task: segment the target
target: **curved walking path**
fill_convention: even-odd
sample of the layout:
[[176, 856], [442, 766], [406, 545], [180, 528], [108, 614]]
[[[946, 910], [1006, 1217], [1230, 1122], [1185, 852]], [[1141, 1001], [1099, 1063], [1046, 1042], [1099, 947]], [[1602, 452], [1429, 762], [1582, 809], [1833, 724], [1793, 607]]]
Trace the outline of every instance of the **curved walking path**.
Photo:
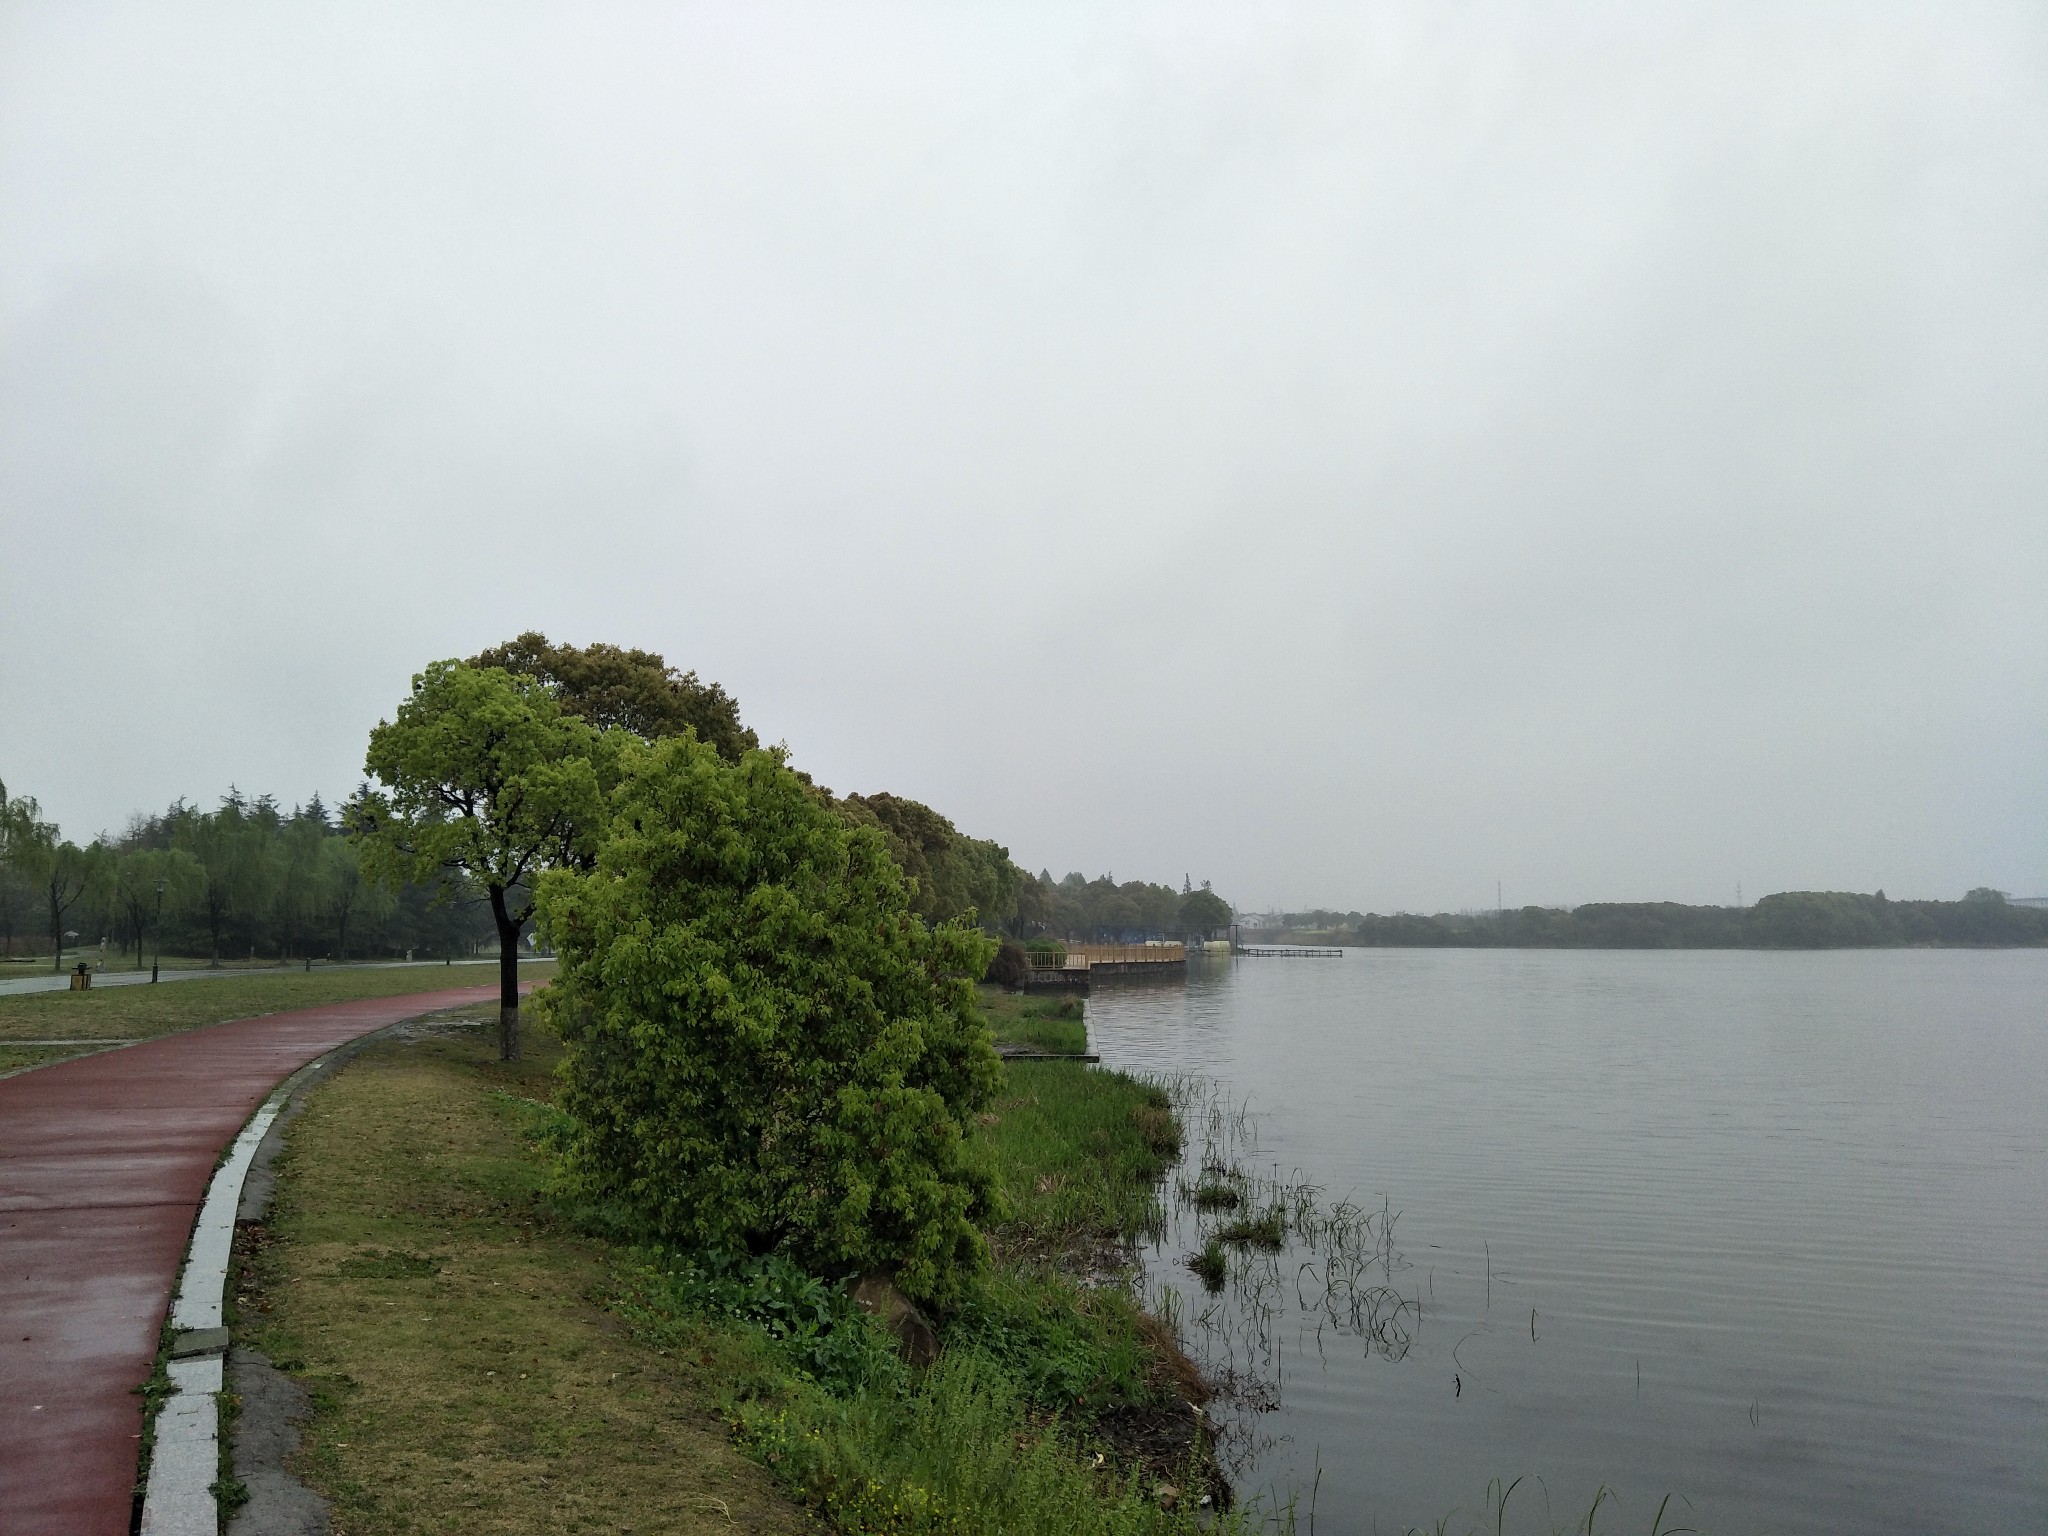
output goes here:
[[476, 986], [341, 1003], [214, 1025], [0, 1079], [0, 1532], [8, 1536], [127, 1536], [142, 1419], [139, 1386], [151, 1371], [172, 1290], [217, 1158], [268, 1093], [296, 1069], [350, 1040], [420, 1014], [493, 999], [498, 989]]

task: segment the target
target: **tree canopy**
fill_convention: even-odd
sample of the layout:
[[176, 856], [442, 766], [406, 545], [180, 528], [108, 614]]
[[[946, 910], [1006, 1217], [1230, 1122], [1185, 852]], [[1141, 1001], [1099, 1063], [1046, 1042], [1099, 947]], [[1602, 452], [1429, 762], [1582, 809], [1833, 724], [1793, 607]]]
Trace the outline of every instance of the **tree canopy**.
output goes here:
[[969, 1155], [965, 1119], [991, 1099], [999, 1069], [972, 990], [994, 947], [972, 928], [923, 922], [880, 830], [850, 824], [772, 752], [751, 752], [732, 765], [699, 741], [626, 743], [592, 867], [553, 869], [539, 882], [540, 911], [561, 963], [545, 1002], [569, 1049], [563, 1069], [567, 1169], [574, 1186], [661, 1240], [714, 1251], [783, 1252], [823, 1275], [890, 1269], [911, 1296], [945, 1306], [986, 1256], [977, 1227], [996, 1199], [990, 1174]]
[[1206, 887], [1183, 894], [1180, 902], [1179, 921], [1183, 932], [1191, 937], [1199, 938], [1228, 927], [1232, 923], [1233, 914], [1230, 906]]
[[878, 829], [906, 877], [914, 882], [912, 908], [929, 922], [951, 921], [972, 914], [979, 923], [991, 929], [1004, 929], [1015, 914], [1019, 889], [1029, 877], [1011, 861], [1007, 849], [995, 842], [964, 836], [944, 815], [915, 800], [883, 792], [872, 795], [849, 795], [835, 804], [849, 824]]
[[743, 753], [759, 747], [755, 732], [741, 723], [737, 701], [718, 683], [700, 681], [695, 671], [678, 671], [658, 653], [597, 642], [583, 648], [553, 643], [536, 630], [471, 657], [473, 668], [498, 668], [541, 681], [563, 711], [600, 729], [618, 727], [650, 740], [692, 731], [728, 761], [738, 762]]
[[371, 734], [365, 769], [385, 788], [365, 790], [351, 806], [352, 829], [362, 845], [365, 872], [388, 883], [442, 876], [475, 883], [487, 896], [500, 940], [501, 1054], [518, 1055], [517, 945], [532, 912], [527, 884], [543, 870], [585, 856], [594, 845], [600, 806], [600, 765], [611, 754], [605, 734], [561, 709], [551, 691], [533, 677], [443, 660], [415, 677], [412, 692], [391, 721], [381, 722]]

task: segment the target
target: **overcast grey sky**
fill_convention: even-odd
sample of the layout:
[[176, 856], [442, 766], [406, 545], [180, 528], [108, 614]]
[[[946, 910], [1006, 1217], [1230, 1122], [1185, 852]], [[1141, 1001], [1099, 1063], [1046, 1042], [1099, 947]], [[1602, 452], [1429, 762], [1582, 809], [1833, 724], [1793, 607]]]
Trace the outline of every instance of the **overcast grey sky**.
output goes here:
[[1415, 908], [1645, 898], [1720, 901], [1782, 888], [2048, 891], [2048, 8], [1844, 5], [867, 6], [7, 6], [0, 37], [0, 777], [85, 835], [180, 795], [346, 793], [368, 733], [422, 664], [532, 629], [657, 649], [734, 690], [749, 722], [833, 788], [914, 794], [1038, 868], [1213, 882], [1239, 903]]

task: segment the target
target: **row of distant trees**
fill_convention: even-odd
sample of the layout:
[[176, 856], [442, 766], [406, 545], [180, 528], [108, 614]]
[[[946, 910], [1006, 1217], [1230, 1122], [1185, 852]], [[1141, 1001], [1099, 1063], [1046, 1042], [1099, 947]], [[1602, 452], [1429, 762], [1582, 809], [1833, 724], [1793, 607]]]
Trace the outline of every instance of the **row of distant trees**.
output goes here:
[[1746, 907], [1694, 906], [1675, 903], [1593, 903], [1570, 909], [1527, 907], [1496, 912], [1379, 915], [1320, 911], [1287, 914], [1247, 936], [1296, 939], [1311, 935], [1325, 942], [1371, 947], [1686, 948], [1802, 949], [1911, 946], [2048, 946], [2048, 910], [2017, 905], [1996, 889], [1978, 888], [1958, 901], [1888, 899], [1885, 893], [1787, 892], [1766, 896]]
[[1014, 863], [1003, 845], [963, 835], [942, 814], [916, 801], [884, 792], [870, 796], [852, 795], [834, 803], [847, 821], [880, 829], [900, 867], [917, 883], [916, 910], [930, 922], [944, 922], [972, 912], [989, 931], [1021, 938], [1048, 936], [1080, 941], [1123, 942], [1203, 936], [1229, 927], [1231, 907], [1203, 883], [1198, 889], [1185, 876], [1182, 888], [1140, 881], [1118, 882], [1109, 874], [1091, 880], [1076, 871], [1055, 882], [1048, 870], [1034, 876]]
[[1020, 899], [1018, 931], [1024, 936], [1055, 935], [1069, 939], [1116, 942], [1162, 938], [1200, 939], [1225, 931], [1232, 921], [1232, 908], [1204, 882], [1198, 888], [1185, 876], [1182, 889], [1141, 881], [1116, 882], [1110, 874], [1091, 880], [1074, 871], [1055, 883], [1047, 871], [1028, 879]]
[[270, 795], [249, 798], [234, 789], [211, 811], [178, 800], [161, 813], [135, 815], [121, 834], [78, 843], [45, 818], [34, 796], [9, 796], [0, 785], [0, 954], [49, 953], [57, 967], [68, 933], [89, 946], [107, 940], [142, 966], [155, 952], [219, 959], [261, 956], [286, 961], [311, 956], [341, 959], [415, 952], [437, 956], [472, 953], [491, 936], [491, 924], [470, 891], [446, 879], [390, 885], [366, 879], [356, 844], [347, 836], [348, 809], [333, 815], [318, 795], [286, 811]]

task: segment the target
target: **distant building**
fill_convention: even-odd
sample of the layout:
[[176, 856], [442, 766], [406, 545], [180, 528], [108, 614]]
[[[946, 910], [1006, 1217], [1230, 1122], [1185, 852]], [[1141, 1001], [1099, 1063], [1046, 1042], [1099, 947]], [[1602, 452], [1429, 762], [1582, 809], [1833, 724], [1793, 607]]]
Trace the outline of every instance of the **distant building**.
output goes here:
[[2029, 897], [2007, 897], [2008, 904], [2023, 907], [2048, 909], [2048, 896], [2033, 896]]

